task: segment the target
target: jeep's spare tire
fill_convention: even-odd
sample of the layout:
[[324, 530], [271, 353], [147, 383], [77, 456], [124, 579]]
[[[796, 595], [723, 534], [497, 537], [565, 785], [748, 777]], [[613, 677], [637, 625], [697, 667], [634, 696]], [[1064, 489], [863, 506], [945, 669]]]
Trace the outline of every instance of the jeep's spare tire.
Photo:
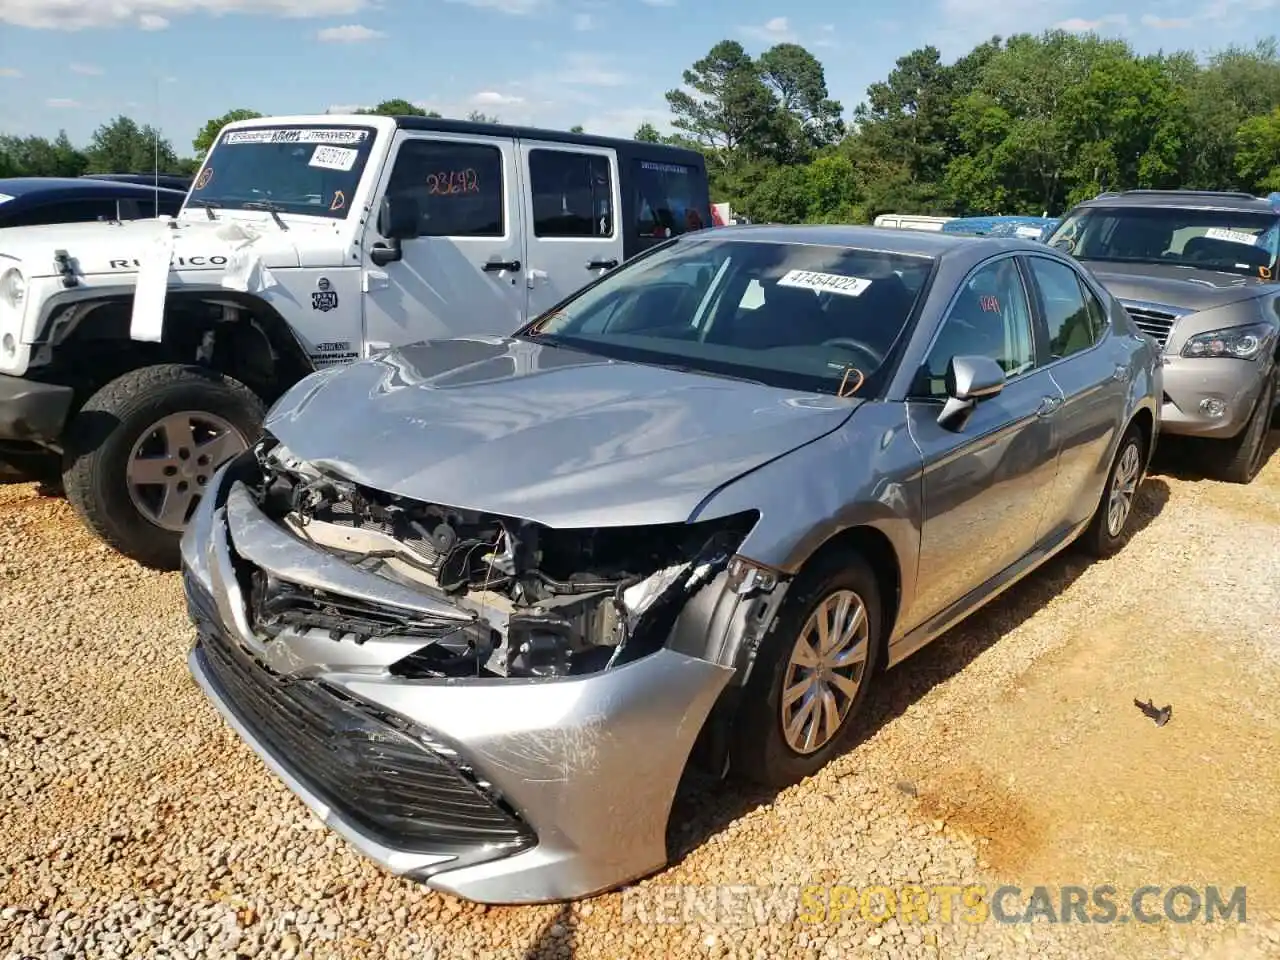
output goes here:
[[183, 530], [216, 470], [255, 441], [261, 433], [264, 408], [258, 397], [242, 383], [211, 370], [189, 365], [163, 364], [132, 371], [106, 384], [85, 403], [71, 424], [67, 437], [63, 478], [67, 498], [88, 528], [113, 548], [147, 566], [168, 571], [180, 565], [179, 544]]

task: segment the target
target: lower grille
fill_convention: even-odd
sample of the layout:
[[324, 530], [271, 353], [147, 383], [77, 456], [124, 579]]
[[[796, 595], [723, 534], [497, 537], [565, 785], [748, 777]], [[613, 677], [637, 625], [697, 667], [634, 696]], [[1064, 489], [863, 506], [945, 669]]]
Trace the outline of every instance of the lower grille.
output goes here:
[[396, 849], [463, 853], [484, 846], [507, 847], [513, 852], [536, 842], [531, 829], [457, 765], [407, 731], [354, 700], [316, 680], [285, 678], [272, 673], [211, 624], [201, 624], [195, 654], [223, 700], [281, 764], [340, 814], [382, 844]]
[[1127, 311], [1141, 331], [1149, 335], [1163, 348], [1167, 342], [1172, 329], [1177, 319], [1175, 315], [1145, 308], [1126, 306]]

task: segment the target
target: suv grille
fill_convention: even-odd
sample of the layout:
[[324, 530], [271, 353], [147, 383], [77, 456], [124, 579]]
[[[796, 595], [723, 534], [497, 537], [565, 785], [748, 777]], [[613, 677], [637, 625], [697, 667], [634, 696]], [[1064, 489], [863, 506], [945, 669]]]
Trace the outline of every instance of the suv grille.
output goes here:
[[1175, 314], [1152, 309], [1126, 305], [1126, 309], [1140, 330], [1154, 338], [1163, 349], [1167, 341], [1177, 318]]
[[195, 653], [223, 699], [272, 754], [332, 807], [383, 844], [397, 849], [464, 853], [482, 846], [495, 846], [509, 852], [532, 845], [535, 835], [518, 817], [455, 764], [409, 732], [370, 709], [315, 680], [284, 678], [271, 672], [208, 623], [202, 623]]

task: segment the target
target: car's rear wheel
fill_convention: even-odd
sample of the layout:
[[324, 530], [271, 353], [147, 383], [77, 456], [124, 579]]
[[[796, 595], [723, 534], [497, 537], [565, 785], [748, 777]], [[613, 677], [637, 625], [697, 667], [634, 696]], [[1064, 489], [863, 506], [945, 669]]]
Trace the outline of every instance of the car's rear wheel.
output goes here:
[[1229, 483], [1244, 484], [1251, 483], [1261, 469], [1265, 456], [1266, 445], [1276, 398], [1277, 380], [1280, 375], [1280, 366], [1268, 379], [1248, 423], [1238, 436], [1224, 441], [1211, 441], [1209, 447], [1210, 466], [1215, 478]]
[[1142, 432], [1136, 424], [1131, 424], [1122, 438], [1111, 466], [1103, 493], [1093, 518], [1083, 538], [1084, 544], [1089, 553], [1098, 558], [1110, 556], [1122, 547], [1131, 529], [1131, 519], [1147, 464], [1147, 446]]
[[258, 438], [264, 409], [256, 395], [240, 382], [200, 367], [166, 364], [134, 370], [105, 385], [87, 401], [70, 426], [63, 477], [67, 498], [86, 526], [109, 545], [144, 565], [159, 569], [176, 569], [180, 563], [179, 544], [185, 527], [215, 471]]
[[876, 577], [867, 563], [857, 555], [831, 560], [801, 576], [788, 595], [771, 630], [762, 643], [745, 690], [731, 746], [731, 770], [752, 781], [775, 788], [788, 786], [819, 770], [840, 751], [864, 701], [877, 667], [882, 639], [881, 601]]

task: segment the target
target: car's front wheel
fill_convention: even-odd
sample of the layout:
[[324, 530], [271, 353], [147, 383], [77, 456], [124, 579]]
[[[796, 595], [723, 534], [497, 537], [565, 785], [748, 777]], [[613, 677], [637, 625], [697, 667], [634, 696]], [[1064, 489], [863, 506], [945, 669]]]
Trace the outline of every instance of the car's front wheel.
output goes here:
[[761, 646], [746, 687], [733, 738], [731, 769], [748, 779], [776, 789], [788, 786], [819, 770], [839, 752], [865, 699], [877, 666], [882, 639], [881, 601], [876, 577], [868, 564], [858, 555], [841, 557], [802, 575], [793, 588]]
[[179, 543], [185, 527], [214, 473], [260, 435], [264, 407], [256, 395], [240, 382], [201, 367], [167, 364], [136, 369], [108, 383], [89, 399], [73, 421], [68, 436], [63, 482], [68, 499], [86, 526], [110, 546], [148, 567], [176, 570], [180, 562]]
[[1244, 430], [1237, 436], [1228, 440], [1211, 442], [1211, 467], [1217, 478], [1225, 482], [1241, 484], [1251, 483], [1261, 469], [1265, 455], [1266, 444], [1276, 398], [1277, 380], [1280, 376], [1280, 367], [1270, 377]]

